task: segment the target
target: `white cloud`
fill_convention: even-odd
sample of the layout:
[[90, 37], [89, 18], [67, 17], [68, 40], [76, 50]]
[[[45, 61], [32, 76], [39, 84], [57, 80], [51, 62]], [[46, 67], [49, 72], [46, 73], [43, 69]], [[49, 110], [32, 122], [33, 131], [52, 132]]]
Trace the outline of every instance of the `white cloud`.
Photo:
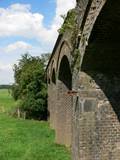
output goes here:
[[10, 64], [3, 64], [1, 61], [0, 64], [0, 71], [3, 70], [11, 70], [12, 69], [12, 65]]
[[35, 13], [34, 14], [30, 12], [30, 8], [29, 5], [19, 4], [15, 4], [10, 6], [6, 9], [1, 8], [0, 11], [0, 36], [21, 36], [31, 38], [36, 38], [38, 37], [37, 32], [40, 30], [38, 29], [43, 29], [42, 26], [43, 20], [43, 16], [41, 14]]
[[29, 44], [25, 42], [21, 41], [18, 41], [12, 44], [10, 44], [3, 49], [5, 53], [12, 53], [21, 52], [22, 54], [23, 51], [26, 52], [30, 50], [31, 48], [32, 50], [32, 46]]
[[15, 4], [14, 4], [9, 7], [11, 11], [16, 12], [29, 12], [30, 8], [31, 10], [31, 5], [29, 4], [22, 4], [22, 5], [18, 3], [17, 3]]
[[0, 62], [0, 84], [4, 84], [13, 83], [14, 81], [14, 77], [13, 79], [14, 75], [12, 74], [14, 74], [12, 70], [12, 65], [10, 64], [4, 64]]
[[66, 14], [68, 10], [74, 7], [76, 3], [76, 0], [57, 0], [56, 4], [57, 2], [56, 15], [59, 16], [62, 14]]
[[15, 43], [11, 43], [6, 46], [0, 48], [0, 56], [9, 56], [9, 55], [13, 56], [14, 62], [14, 64], [16, 60], [15, 57], [18, 58], [20, 58], [21, 54], [28, 53], [29, 53], [34, 56], [39, 56], [41, 54], [49, 52], [49, 50], [47, 50], [47, 48], [43, 46], [40, 47], [39, 45], [35, 45], [35, 46], [30, 44], [23, 41], [16, 41]]
[[5, 9], [4, 8], [0, 8], [0, 35], [1, 37], [8, 36], [21, 36], [29, 38], [34, 38], [40, 41], [52, 44], [55, 40], [57, 36], [58, 35], [57, 30], [60, 26], [63, 21], [62, 20], [60, 17], [61, 14], [66, 14], [68, 10], [69, 9], [74, 7], [75, 5], [75, 0], [70, 0], [72, 1], [67, 0], [63, 1], [64, 0], [56, 0], [57, 7], [56, 10], [56, 14], [54, 18], [53, 22], [49, 29], [45, 28], [43, 22], [44, 17], [42, 14], [38, 13], [32, 13], [31, 10], [31, 6], [28, 4], [14, 4]]
[[64, 14], [66, 15], [69, 9], [74, 8], [76, 3], [76, 0], [56, 0], [56, 7], [57, 5], [56, 10], [56, 14], [54, 18], [53, 22], [51, 26], [51, 28], [52, 29], [48, 30], [49, 36], [50, 34], [49, 40], [53, 42], [55, 41], [58, 35], [58, 34], [57, 30], [59, 29], [63, 22], [63, 18], [62, 20], [61, 15], [65, 15]]
[[[0, 55], [3, 56], [2, 59], [4, 60], [4, 64], [0, 62], [0, 84], [5, 83], [13, 82], [13, 74], [12, 67], [16, 60], [20, 55], [21, 54], [27, 52], [27, 51], [33, 55], [38, 55], [42, 52], [44, 53], [52, 48], [56, 39], [58, 35], [57, 29], [61, 27], [60, 26], [63, 22], [63, 21], [60, 17], [60, 15], [68, 13], [67, 12], [67, 11], [75, 6], [76, 0], [56, 0], [56, 13], [50, 26], [47, 28], [44, 26], [43, 21], [45, 17], [42, 14], [38, 13], [32, 13], [30, 4], [14, 4], [10, 6], [7, 8], [0, 8], [0, 37], [5, 37], [3, 38], [10, 36], [10, 37], [17, 36], [28, 38], [34, 38], [34, 39], [39, 41], [40, 42], [40, 46], [33, 46], [27, 43], [22, 41], [18, 41], [14, 43], [4, 47], [0, 47]], [[10, 56], [10, 54], [14, 55], [13, 59], [11, 62], [11, 57], [3, 58], [6, 55], [5, 57], [7, 57], [8, 53]], [[10, 58], [10, 60], [7, 59]]]

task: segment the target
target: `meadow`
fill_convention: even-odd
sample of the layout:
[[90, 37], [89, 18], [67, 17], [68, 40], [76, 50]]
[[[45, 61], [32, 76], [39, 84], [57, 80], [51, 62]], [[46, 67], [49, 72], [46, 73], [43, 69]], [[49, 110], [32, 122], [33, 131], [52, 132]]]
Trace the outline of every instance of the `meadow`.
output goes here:
[[11, 111], [14, 107], [15, 108], [17, 102], [15, 102], [7, 89], [0, 89], [0, 113], [7, 112]]
[[70, 160], [70, 154], [69, 149], [57, 144], [56, 145], [54, 141], [55, 137], [54, 131], [50, 129], [49, 124], [48, 122], [31, 120], [16, 119], [12, 117], [7, 114], [10, 110], [14, 108], [16, 104], [10, 95], [7, 90], [0, 90], [0, 141], [0, 160]]

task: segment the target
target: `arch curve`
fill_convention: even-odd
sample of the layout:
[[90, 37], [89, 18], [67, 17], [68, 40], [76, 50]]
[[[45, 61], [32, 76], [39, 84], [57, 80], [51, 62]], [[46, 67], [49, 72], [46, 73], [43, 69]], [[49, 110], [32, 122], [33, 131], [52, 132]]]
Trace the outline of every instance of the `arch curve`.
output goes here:
[[[82, 110], [79, 106], [78, 109], [79, 115], [82, 117], [86, 116], [86, 121], [88, 121], [90, 127], [89, 128], [87, 123], [74, 119], [75, 127], [74, 131], [75, 135], [74, 144], [76, 146], [78, 145], [79, 150], [77, 151], [74, 150], [74, 154], [78, 156], [77, 159], [83, 155], [79, 152], [84, 150], [78, 143], [78, 140], [82, 143], [87, 144], [83, 147], [86, 147], [86, 150], [84, 154], [85, 159], [91, 159], [95, 160], [97, 156], [99, 160], [100, 159], [110, 159], [114, 160], [114, 155], [112, 152], [114, 147], [116, 153], [117, 153], [117, 149], [115, 147], [119, 142], [120, 144], [120, 139], [113, 140], [113, 137], [120, 136], [120, 99], [120, 39], [120, 1], [115, 1], [109, 0], [103, 1], [97, 0], [100, 2], [99, 13], [96, 7], [93, 11], [93, 17], [91, 16], [92, 12], [90, 11], [84, 27], [83, 33], [84, 37], [81, 41], [83, 40], [82, 45], [79, 46], [82, 51], [82, 56], [83, 56], [80, 73], [80, 78], [79, 82], [80, 90], [80, 94], [79, 98], [84, 99], [84, 104]], [[88, 136], [85, 137], [80, 136], [75, 132], [79, 127], [79, 131], [83, 132], [83, 128], [79, 126], [83, 124], [85, 129], [83, 134]], [[92, 141], [94, 141], [97, 147], [95, 148], [94, 144], [89, 146], [87, 145]], [[98, 137], [98, 140], [94, 134], [95, 132]], [[94, 121], [96, 123], [89, 123], [90, 121]], [[91, 117], [89, 117], [89, 114], [94, 115]], [[85, 154], [88, 150], [88, 154], [86, 156]], [[93, 7], [93, 3], [96, 1], [93, 1], [92, 5]], [[106, 2], [103, 5], [102, 2]], [[116, 132], [116, 128], [119, 130]], [[91, 132], [91, 135], [88, 133]], [[118, 157], [115, 159], [119, 159]], [[89, 18], [92, 17], [93, 19]], [[75, 143], [76, 138], [77, 140]], [[114, 119], [114, 121], [111, 120]], [[100, 125], [103, 124], [103, 126]]]
[[120, 1], [115, 1], [107, 0], [99, 14], [95, 22], [90, 31], [89, 36], [88, 46], [86, 47], [85, 52], [83, 55], [83, 59], [82, 66], [81, 65], [82, 70], [93, 70], [108, 72], [108, 70], [112, 72], [114, 69], [114, 72], [119, 72], [120, 68], [120, 61], [119, 54], [120, 46], [119, 48], [120, 41], [119, 36], [120, 38], [120, 11], [119, 13], [120, 7]]
[[59, 51], [59, 52], [57, 60], [56, 69], [58, 70], [61, 60], [64, 55], [66, 55], [69, 60], [70, 58], [71, 47], [70, 44], [65, 40], [64, 40], [61, 45]]

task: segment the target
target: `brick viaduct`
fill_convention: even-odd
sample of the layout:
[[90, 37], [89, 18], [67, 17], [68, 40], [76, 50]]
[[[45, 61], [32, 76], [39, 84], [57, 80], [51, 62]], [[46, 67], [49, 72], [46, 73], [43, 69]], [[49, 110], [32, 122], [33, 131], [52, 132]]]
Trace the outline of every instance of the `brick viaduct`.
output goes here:
[[71, 147], [72, 155], [72, 160], [120, 160], [120, 0], [77, 0], [75, 8], [69, 11], [64, 23], [62, 27], [49, 62], [47, 68], [48, 94], [48, 107], [50, 114], [50, 121], [51, 127], [55, 129], [56, 135], [56, 142], [60, 144], [64, 144]]

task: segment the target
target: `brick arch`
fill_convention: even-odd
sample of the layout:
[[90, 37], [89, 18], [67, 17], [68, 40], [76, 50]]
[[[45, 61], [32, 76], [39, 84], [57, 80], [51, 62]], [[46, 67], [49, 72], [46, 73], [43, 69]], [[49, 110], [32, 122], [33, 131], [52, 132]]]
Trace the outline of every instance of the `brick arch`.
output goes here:
[[[59, 143], [69, 145], [71, 141], [68, 141], [68, 137], [71, 139], [71, 136], [66, 136], [70, 133], [72, 133], [72, 150], [73, 160], [78, 160], [82, 159], [89, 160], [106, 160], [115, 160], [119, 159], [120, 149], [120, 80], [120, 45], [119, 41], [120, 33], [119, 27], [120, 21], [119, 13], [120, 0], [77, 0], [77, 4], [76, 9], [78, 15], [77, 19], [79, 31], [80, 31], [78, 37], [75, 37], [78, 45], [76, 47], [72, 45], [71, 39], [72, 35], [72, 32], [67, 31], [58, 39], [52, 56], [56, 61], [56, 71], [57, 73], [56, 90], [48, 94], [53, 96], [52, 97], [54, 100], [54, 94], [56, 91], [56, 100], [55, 107], [53, 107], [54, 111], [56, 108], [56, 141]], [[59, 72], [61, 63], [64, 56], [66, 56], [68, 60], [70, 67], [72, 66], [71, 60], [77, 57], [78, 61], [75, 59], [75, 63], [74, 67], [76, 67], [77, 71], [75, 69], [72, 74], [72, 85], [73, 91], [69, 93], [74, 97], [72, 98], [68, 97], [68, 91], [69, 87], [66, 87], [66, 83], [64, 83], [59, 76]], [[69, 132], [67, 127], [65, 127], [71, 125], [71, 121], [70, 117], [73, 117], [72, 124], [73, 127], [71, 132], [71, 127], [69, 127]], [[71, 107], [73, 112], [67, 112]], [[79, 54], [81, 54], [80, 58], [78, 55], [78, 49], [80, 50]], [[78, 63], [76, 63], [80, 61], [80, 65], [78, 67]], [[75, 52], [77, 56], [73, 56]], [[71, 53], [73, 55], [71, 58]]]
[[59, 69], [58, 74], [58, 79], [64, 83], [69, 90], [73, 89], [72, 88], [72, 74], [69, 61], [66, 55], [64, 55], [61, 59], [60, 65], [58, 71]]
[[[82, 53], [82, 57], [80, 74], [79, 87], [79, 96], [77, 96], [76, 104], [74, 122], [74, 136], [73, 140], [74, 144], [73, 149], [73, 159], [77, 160], [82, 159], [88, 160], [90, 159], [94, 160], [99, 159], [103, 160], [105, 159], [110, 160], [119, 159], [119, 155], [120, 149], [119, 147], [120, 143], [120, 112], [119, 108], [120, 104], [120, 58], [120, 11], [120, 1], [106, 0], [108, 1], [96, 1], [96, 5], [93, 1], [84, 27], [81, 40], [80, 49]], [[96, 7], [97, 2], [100, 2], [98, 6], [98, 10]]]
[[52, 75], [54, 69], [55, 73], [56, 75], [56, 60], [54, 58], [51, 63], [50, 70], [50, 75], [52, 79]]
[[50, 84], [50, 71], [51, 70], [47, 69], [47, 84]]
[[[104, 13], [104, 10], [108, 10], [107, 7], [107, 6], [109, 7], [111, 5], [112, 14], [109, 10], [108, 12], [108, 16], [110, 13], [110, 15], [114, 14], [114, 15], [118, 20], [120, 17], [117, 17], [117, 13], [116, 16], [114, 13], [116, 12], [114, 12], [116, 9], [117, 6], [117, 12], [119, 16], [119, 6], [120, 4], [117, 2], [115, 2], [111, 0], [89, 0], [84, 4], [87, 4], [88, 6], [86, 6], [86, 10], [90, 10], [89, 11], [85, 11], [84, 14], [81, 24], [82, 28], [81, 38], [80, 40], [79, 47], [81, 55], [81, 60], [80, 65], [82, 65], [84, 56], [89, 45], [91, 40], [91, 37], [93, 37], [93, 31], [95, 27], [96, 23], [97, 20], [97, 25], [101, 25], [101, 24], [99, 24], [98, 20], [101, 14], [103, 14], [104, 17], [103, 11]], [[110, 33], [112, 31], [110, 30], [108, 31], [104, 28], [107, 26], [107, 22], [106, 25], [102, 24], [102, 28], [103, 30], [102, 34], [106, 33], [104, 32], [106, 31]], [[108, 18], [109, 22], [111, 20], [113, 20], [110, 17], [109, 16]], [[83, 3], [82, 0], [80, 2], [80, 4]], [[95, 36], [95, 31], [94, 33], [94, 38]], [[89, 6], [89, 2], [90, 2], [90, 6]], [[111, 19], [109, 21], [109, 18]], [[85, 20], [83, 19], [86, 18]], [[79, 4], [79, 1], [78, 2]], [[85, 15], [86, 14], [88, 15]], [[107, 18], [106, 19], [107, 21]], [[84, 21], [86, 22], [83, 22]]]
[[71, 91], [72, 85], [72, 75], [69, 60], [67, 55], [65, 54], [63, 54], [62, 58], [61, 56], [61, 61], [58, 70], [57, 88], [58, 91], [57, 96], [57, 116], [56, 123], [57, 121], [56, 135], [56, 142], [61, 144], [65, 144], [66, 146], [70, 146], [71, 144], [72, 134], [71, 136], [72, 128], [72, 98], [68, 93], [70, 89]]
[[56, 106], [55, 108], [56, 102], [56, 95], [57, 97], [56, 88], [56, 61], [54, 57], [53, 57], [50, 64], [49, 65], [48, 72], [49, 74], [47, 76], [48, 78], [48, 82], [50, 81], [50, 83], [48, 83], [48, 88], [48, 93], [54, 93], [52, 94], [48, 94], [48, 103], [49, 119], [50, 122], [51, 128], [55, 129], [56, 123], [55, 124], [56, 120]]
[[[115, 1], [107, 0], [99, 14], [92, 27], [88, 36], [88, 45], [86, 46], [83, 58], [82, 67], [87, 69], [88, 68], [92, 70], [93, 68], [100, 71], [102, 70], [107, 71], [112, 71], [113, 69], [117, 71], [115, 72], [119, 72], [120, 69], [119, 64], [120, 63], [119, 58], [119, 52], [120, 46], [119, 48], [120, 41], [119, 36], [120, 38], [120, 14], [119, 9], [120, 11], [119, 4], [120, 6], [120, 1]], [[89, 62], [87, 62], [87, 60], [89, 57]], [[87, 65], [85, 68], [85, 63], [87, 63]], [[95, 52], [93, 53], [90, 55], [91, 52]], [[94, 53], [97, 52], [97, 54]], [[93, 63], [93, 65], [90, 64]], [[104, 52], [103, 50], [104, 47]], [[108, 49], [109, 47], [109, 51]], [[84, 57], [85, 55], [85, 59]], [[95, 60], [96, 58], [96, 62]]]
[[70, 61], [71, 57], [71, 54], [70, 56], [71, 50], [71, 46], [68, 42], [64, 40], [62, 43], [58, 52], [58, 55], [56, 67], [57, 73], [59, 70], [59, 68], [61, 60], [64, 55], [66, 55], [70, 63], [71, 59]]
[[100, 13], [106, 2], [106, 0], [97, 0], [97, 1], [95, 0], [91, 1], [93, 0], [89, 0], [87, 3], [87, 5], [89, 1], [90, 3], [86, 8], [87, 11], [83, 13], [87, 15], [84, 15], [85, 19], [83, 17], [83, 21], [85, 21], [81, 23], [82, 29], [81, 38], [79, 47], [81, 51], [81, 64], [82, 62], [82, 61], [86, 48], [88, 45], [88, 41], [90, 36], [95, 23], [98, 17], [98, 16]]
[[[52, 77], [53, 71], [53, 69], [56, 76], [56, 60], [53, 58], [51, 61], [50, 65], [49, 63], [49, 68], [47, 70], [47, 81], [51, 81], [50, 82], [52, 81]], [[48, 84], [49, 84], [49, 83], [48, 82]]]

